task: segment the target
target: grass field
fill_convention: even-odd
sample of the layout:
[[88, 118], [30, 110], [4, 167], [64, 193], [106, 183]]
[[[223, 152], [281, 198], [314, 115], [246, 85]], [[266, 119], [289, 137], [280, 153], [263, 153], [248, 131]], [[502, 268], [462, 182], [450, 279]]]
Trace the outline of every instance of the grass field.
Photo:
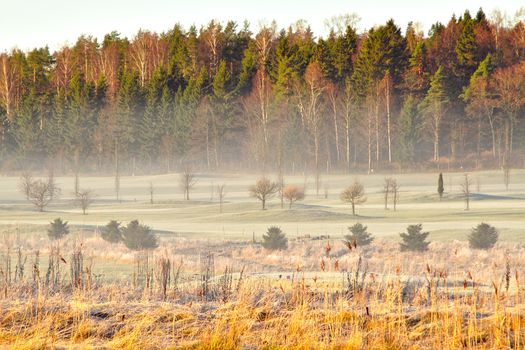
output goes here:
[[[97, 197], [85, 216], [72, 202], [73, 177], [56, 178], [63, 195], [43, 212], [36, 211], [18, 191], [18, 177], [0, 177], [0, 285], [0, 349], [166, 349], [525, 349], [525, 288], [522, 280], [525, 261], [525, 170], [512, 171], [510, 190], [504, 190], [501, 171], [473, 172], [471, 208], [466, 212], [460, 186], [463, 173], [445, 173], [445, 197], [440, 201], [436, 193], [437, 174], [395, 174], [401, 190], [397, 211], [384, 209], [382, 188], [385, 175], [324, 176], [319, 197], [315, 193], [312, 177], [286, 176], [284, 182], [307, 186], [307, 197], [291, 209], [281, 208], [279, 198], [272, 199], [264, 212], [256, 200], [249, 198], [247, 188], [258, 176], [233, 174], [218, 176], [200, 174], [189, 201], [183, 201], [177, 174], [121, 178], [121, 201], [115, 201], [113, 178], [81, 177], [79, 187], [92, 189]], [[148, 253], [131, 251], [121, 244], [109, 244], [93, 232], [111, 219], [126, 223], [134, 218], [152, 227], [160, 238], [160, 247]], [[500, 230], [500, 242], [490, 250], [472, 250], [466, 241], [470, 229], [481, 222], [488, 222]], [[431, 243], [426, 253], [399, 251], [399, 234], [410, 224], [422, 223]], [[341, 240], [348, 227], [357, 221], [367, 225], [376, 240], [368, 247], [348, 248]], [[356, 178], [364, 184], [368, 201], [357, 208], [357, 216], [352, 216], [350, 207], [339, 200], [339, 193]], [[287, 250], [267, 252], [257, 242], [270, 225], [279, 225], [290, 239]], [[56, 216], [68, 220], [73, 232], [66, 238], [50, 244], [45, 228]], [[225, 208], [221, 214], [214, 187], [226, 184]], [[150, 204], [149, 182], [155, 187], [154, 204]], [[311, 239], [324, 234], [324, 239]]]
[[[289, 236], [309, 234], [339, 236], [346, 231], [346, 227], [358, 221], [368, 225], [371, 231], [379, 237], [395, 237], [410, 223], [424, 223], [425, 229], [431, 231], [431, 240], [464, 240], [468, 231], [476, 224], [482, 221], [489, 222], [501, 230], [501, 239], [525, 243], [525, 170], [514, 170], [511, 175], [511, 185], [509, 191], [505, 191], [500, 171], [475, 172], [471, 174], [473, 181], [472, 188], [471, 209], [465, 212], [461, 189], [462, 173], [444, 173], [445, 185], [445, 196], [440, 203], [437, 194], [437, 173], [396, 175], [400, 188], [398, 211], [384, 210], [382, 188], [385, 175], [327, 176], [322, 178], [321, 194], [316, 196], [312, 177], [296, 176], [286, 176], [284, 182], [307, 186], [307, 197], [290, 210], [281, 208], [279, 200], [275, 198], [269, 203], [268, 210], [262, 211], [258, 202], [248, 196], [248, 187], [258, 177], [253, 175], [234, 175], [214, 176], [203, 174], [197, 174], [197, 183], [191, 193], [191, 201], [183, 201], [177, 174], [156, 176], [122, 177], [121, 182], [121, 202], [116, 202], [113, 187], [114, 179], [107, 177], [80, 177], [80, 187], [92, 189], [95, 194], [95, 201], [85, 216], [72, 204], [73, 178], [58, 178], [57, 182], [62, 189], [61, 199], [52, 205], [43, 213], [39, 213], [27, 203], [18, 188], [19, 179], [15, 177], [0, 177], [0, 225], [44, 225], [56, 217], [61, 217], [76, 226], [90, 226], [103, 225], [112, 219], [127, 221], [137, 218], [163, 234], [194, 238], [241, 240], [251, 239], [253, 235], [259, 238], [270, 224], [280, 225]], [[349, 206], [339, 201], [339, 193], [356, 178], [364, 183], [368, 201], [358, 208], [356, 217], [352, 216]], [[215, 187], [220, 184], [226, 184], [226, 195], [223, 214], [219, 214], [219, 207]], [[149, 202], [149, 186], [151, 182], [155, 189], [153, 206]], [[325, 199], [325, 186], [328, 194]]]

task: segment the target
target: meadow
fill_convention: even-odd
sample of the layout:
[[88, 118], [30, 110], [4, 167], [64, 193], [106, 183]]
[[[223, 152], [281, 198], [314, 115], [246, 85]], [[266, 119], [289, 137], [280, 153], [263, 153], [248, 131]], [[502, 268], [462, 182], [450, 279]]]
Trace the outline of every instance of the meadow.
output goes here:
[[[190, 194], [190, 201], [183, 200], [178, 174], [122, 177], [120, 201], [115, 200], [114, 178], [80, 176], [80, 188], [90, 188], [96, 196], [86, 215], [73, 204], [74, 179], [66, 176], [55, 179], [63, 194], [43, 212], [37, 212], [19, 191], [19, 177], [0, 177], [0, 316], [0, 347], [20, 349], [65, 348], [312, 349], [448, 349], [525, 348], [525, 288], [523, 281], [525, 258], [525, 170], [512, 170], [510, 190], [504, 188], [502, 171], [470, 172], [473, 181], [470, 210], [465, 210], [461, 189], [462, 172], [444, 173], [445, 195], [441, 201], [437, 194], [437, 173], [406, 174], [334, 175], [322, 177], [321, 192], [316, 196], [313, 176], [285, 176], [285, 183], [306, 186], [306, 198], [289, 209], [276, 198], [269, 201], [268, 210], [261, 210], [260, 203], [249, 197], [247, 189], [259, 176], [254, 174], [197, 175], [197, 182]], [[110, 219], [126, 223], [135, 218], [150, 226], [161, 240], [158, 249], [148, 252], [132, 252], [121, 244], [108, 244], [97, 234]], [[399, 235], [409, 224], [422, 223], [431, 241], [428, 252], [400, 252]], [[491, 250], [475, 250], [468, 246], [467, 235], [479, 222], [488, 222], [500, 231], [500, 240]], [[340, 201], [339, 193], [356, 178], [364, 184], [367, 200], [353, 217], [349, 205]], [[365, 224], [376, 240], [368, 247], [346, 246], [342, 240], [348, 226], [358, 222]], [[268, 252], [258, 243], [270, 225], [280, 226], [289, 239], [288, 250]], [[384, 208], [382, 187], [386, 176], [395, 177], [400, 186], [397, 210]], [[58, 217], [68, 221], [72, 232], [58, 243], [50, 243], [46, 233], [48, 223]], [[224, 183], [227, 197], [220, 213], [216, 187]], [[150, 201], [150, 182], [154, 187], [153, 205]]]

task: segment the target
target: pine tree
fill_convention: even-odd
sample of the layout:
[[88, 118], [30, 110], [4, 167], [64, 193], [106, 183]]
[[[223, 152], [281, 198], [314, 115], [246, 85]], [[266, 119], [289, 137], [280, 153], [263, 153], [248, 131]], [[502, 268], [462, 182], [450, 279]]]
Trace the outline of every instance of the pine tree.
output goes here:
[[464, 18], [461, 34], [456, 44], [455, 51], [457, 58], [457, 64], [455, 68], [455, 73], [463, 87], [467, 84], [469, 79], [478, 66], [479, 61], [477, 55], [478, 48], [474, 31], [474, 24], [472, 19], [468, 18]]
[[402, 109], [400, 115], [398, 123], [398, 129], [399, 151], [401, 161], [406, 164], [414, 164], [416, 160], [418, 145], [420, 144], [423, 125], [420, 114], [418, 110], [418, 106], [414, 98], [411, 95], [406, 98]]
[[438, 185], [437, 190], [440, 200], [442, 199], [444, 192], [444, 186], [443, 177], [442, 173], [440, 173], [438, 179]]
[[263, 240], [262, 245], [265, 249], [272, 250], [286, 250], [288, 246], [288, 240], [285, 235], [279, 227], [275, 226], [271, 226], [263, 236]]
[[63, 222], [61, 218], [56, 218], [54, 221], [50, 222], [48, 230], [47, 229], [48, 237], [52, 240], [56, 240], [60, 239], [69, 234], [69, 229], [68, 222], [64, 220]]
[[123, 228], [121, 232], [122, 236], [122, 240], [126, 247], [132, 250], [154, 249], [158, 247], [158, 239], [153, 233], [150, 227], [140, 223], [136, 220], [132, 220], [134, 221], [129, 222], [127, 226]]
[[351, 234], [343, 236], [347, 244], [352, 244], [355, 242], [359, 246], [365, 246], [370, 244], [375, 238], [368, 232], [367, 227], [359, 223], [357, 223], [352, 226], [347, 227]]
[[490, 249], [495, 245], [499, 238], [499, 234], [496, 228], [488, 224], [484, 223], [481, 223], [474, 228], [468, 236], [469, 246], [474, 249]]
[[445, 79], [442, 70], [440, 66], [433, 76], [430, 83], [430, 87], [425, 98], [421, 104], [420, 107], [421, 112], [430, 119], [429, 125], [433, 136], [433, 142], [434, 150], [433, 161], [438, 162], [440, 155], [440, 139], [442, 122], [449, 100], [446, 92]]
[[122, 241], [122, 232], [121, 223], [114, 220], [111, 220], [101, 231], [101, 237], [106, 241], [112, 243], [118, 243]]
[[417, 97], [417, 99], [423, 99], [429, 83], [427, 68], [427, 50], [425, 45], [422, 41], [414, 45], [416, 45], [408, 61], [408, 67], [404, 76], [404, 87], [410, 95]]
[[401, 251], [419, 251], [419, 252], [428, 250], [428, 245], [430, 244], [426, 240], [430, 232], [422, 232], [422, 224], [417, 224], [415, 225], [408, 225], [406, 233], [399, 233], [402, 239], [402, 243], [400, 243], [400, 247]]

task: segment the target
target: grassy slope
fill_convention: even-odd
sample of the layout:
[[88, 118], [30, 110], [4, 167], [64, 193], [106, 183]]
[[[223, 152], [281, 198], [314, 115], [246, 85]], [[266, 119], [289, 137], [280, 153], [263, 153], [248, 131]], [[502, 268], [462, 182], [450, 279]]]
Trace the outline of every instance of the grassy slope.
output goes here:
[[[169, 175], [138, 177], [123, 177], [121, 183], [123, 203], [115, 202], [112, 188], [114, 179], [107, 177], [81, 177], [81, 187], [94, 189], [97, 199], [85, 217], [73, 206], [70, 189], [73, 185], [73, 178], [57, 178], [63, 194], [61, 200], [42, 213], [36, 212], [24, 199], [17, 189], [18, 178], [12, 177], [0, 178], [0, 225], [42, 225], [59, 216], [73, 224], [91, 226], [102, 225], [112, 219], [126, 221], [137, 218], [158, 230], [173, 232], [177, 235], [223, 239], [250, 239], [253, 233], [259, 237], [271, 223], [279, 225], [290, 235], [321, 234], [340, 235], [345, 232], [346, 227], [358, 221], [368, 225], [371, 231], [381, 237], [395, 236], [411, 223], [424, 223], [424, 228], [431, 231], [431, 239], [438, 240], [464, 239], [470, 228], [481, 221], [489, 222], [501, 229], [503, 239], [525, 242], [525, 170], [517, 170], [512, 173], [512, 185], [510, 191], [506, 192], [501, 182], [502, 172], [485, 172], [473, 173], [473, 195], [470, 211], [465, 211], [460, 191], [461, 173], [444, 174], [446, 195], [444, 200], [440, 202], [435, 193], [436, 174], [403, 174], [395, 176], [401, 186], [397, 211], [383, 209], [382, 184], [385, 175], [333, 176], [323, 178], [329, 189], [328, 198], [316, 198], [312, 177], [292, 176], [284, 178], [287, 183], [307, 184], [307, 198], [291, 210], [281, 209], [278, 199], [271, 200], [268, 210], [262, 212], [258, 203], [248, 197], [246, 189], [256, 176], [246, 175], [212, 176], [200, 175], [190, 202], [182, 202], [176, 174]], [[357, 209], [358, 217], [352, 216], [348, 207], [338, 200], [339, 192], [356, 177], [365, 184], [368, 201]], [[219, 215], [219, 208], [216, 198], [212, 198], [212, 187], [226, 183], [226, 202], [223, 213]], [[156, 204], [150, 205], [148, 188], [150, 181], [154, 184]]]

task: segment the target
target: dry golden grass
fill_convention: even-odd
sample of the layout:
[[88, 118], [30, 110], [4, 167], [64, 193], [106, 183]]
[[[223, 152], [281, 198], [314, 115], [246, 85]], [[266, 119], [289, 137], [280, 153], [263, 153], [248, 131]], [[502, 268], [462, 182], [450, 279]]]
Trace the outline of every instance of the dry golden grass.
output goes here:
[[[146, 349], [461, 349], [525, 349], [525, 290], [521, 274], [525, 256], [525, 249], [519, 245], [501, 244], [489, 251], [472, 251], [464, 242], [433, 243], [427, 253], [399, 253], [395, 242], [380, 241], [367, 248], [348, 249], [342, 242], [331, 240], [329, 250], [325, 241], [290, 242], [290, 249], [284, 252], [268, 253], [256, 245], [218, 243], [211, 246], [199, 241], [164, 242], [164, 248], [136, 267], [137, 261], [120, 247], [110, 249], [115, 262], [130, 265], [129, 278], [98, 277], [92, 272], [108, 252], [96, 238], [83, 241], [84, 252], [101, 252], [84, 255], [80, 280], [72, 281], [71, 276], [80, 274], [71, 270], [72, 243], [63, 243], [59, 283], [54, 285], [48, 282], [47, 262], [32, 266], [32, 255], [27, 256], [23, 278], [14, 278], [18, 262], [15, 248], [10, 250], [11, 266], [7, 266], [5, 248], [0, 262], [0, 348], [23, 349], [71, 348]], [[205, 295], [198, 251], [215, 250], [215, 275], [208, 280], [209, 290]], [[169, 260], [168, 278], [160, 267]], [[167, 288], [163, 293], [162, 278], [166, 278]]]

